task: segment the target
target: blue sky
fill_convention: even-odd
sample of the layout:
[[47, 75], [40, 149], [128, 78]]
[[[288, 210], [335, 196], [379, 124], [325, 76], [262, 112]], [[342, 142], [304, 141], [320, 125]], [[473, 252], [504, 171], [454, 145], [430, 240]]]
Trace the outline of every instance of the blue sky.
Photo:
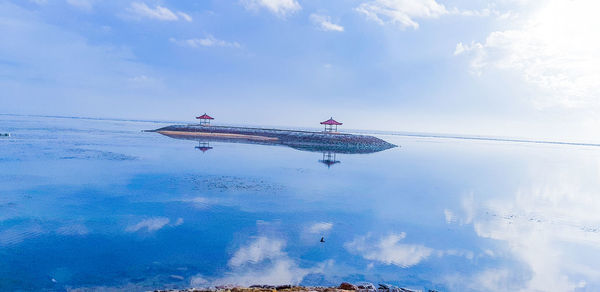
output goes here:
[[3, 113], [60, 115], [143, 119], [192, 120], [195, 114], [210, 113], [221, 123], [310, 127], [331, 116], [345, 122], [345, 128], [456, 133], [597, 141], [599, 86], [596, 81], [600, 78], [600, 42], [594, 30], [600, 23], [593, 13], [600, 6], [593, 1], [557, 1], [498, 0], [494, 1], [384, 0], [304, 1], [300, 0], [180, 1], [131, 0], [126, 1], [64, 0], [0, 1], [0, 108]]

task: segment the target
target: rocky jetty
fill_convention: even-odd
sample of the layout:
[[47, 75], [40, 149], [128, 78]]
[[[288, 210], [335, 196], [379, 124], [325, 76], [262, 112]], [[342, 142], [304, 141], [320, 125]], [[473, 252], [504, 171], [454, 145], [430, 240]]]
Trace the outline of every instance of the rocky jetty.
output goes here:
[[354, 153], [371, 153], [386, 150], [397, 146], [375, 137], [371, 136], [342, 133], [320, 132], [275, 129], [219, 126], [183, 125], [173, 125], [154, 130], [152, 131], [174, 138], [183, 139], [216, 141], [237, 142], [272, 145], [282, 145], [291, 147], [300, 150], [319, 152]]

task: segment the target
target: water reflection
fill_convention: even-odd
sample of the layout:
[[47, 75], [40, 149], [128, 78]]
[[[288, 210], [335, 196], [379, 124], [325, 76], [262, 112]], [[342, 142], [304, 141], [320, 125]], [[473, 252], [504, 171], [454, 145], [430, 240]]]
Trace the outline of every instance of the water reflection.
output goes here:
[[[329, 168], [334, 165], [342, 162], [336, 158], [337, 154], [336, 152], [327, 151], [323, 151], [325, 152], [322, 152], [322, 159], [321, 159], [317, 161], [325, 165]], [[198, 145], [193, 148], [200, 150], [204, 153], [212, 149], [214, 149], [215, 148], [211, 146], [210, 141], [216, 141], [213, 139], [196, 139], [194, 140], [198, 140]], [[230, 139], [226, 141], [231, 143]], [[253, 144], [255, 143], [251, 143], [249, 144]]]
[[170, 131], [164, 132], [163, 131], [157, 133], [175, 139], [199, 141], [200, 142], [213, 142], [236, 143], [275, 146], [284, 146], [303, 151], [314, 152], [331, 152], [349, 154], [367, 154], [379, 152], [391, 149], [398, 146], [384, 142], [387, 145], [374, 145], [371, 147], [364, 147], [357, 143], [349, 143], [327, 144], [311, 142], [306, 142], [301, 140], [297, 141], [279, 140], [275, 138], [263, 139], [259, 139], [251, 136], [243, 137], [243, 135], [231, 136], [198, 136], [182, 134], [176, 134]]
[[198, 146], [195, 146], [195, 149], [197, 149], [203, 152], [204, 153], [214, 148], [210, 146], [209, 141], [205, 141], [199, 140], [198, 142]]
[[[198, 141], [198, 145], [194, 147], [204, 153], [215, 148], [210, 146], [210, 142], [238, 143], [254, 144], [261, 145], [280, 145], [267, 142], [261, 141], [242, 139], [221, 138], [207, 137], [201, 137], [203, 138], [184, 136], [178, 135], [174, 135], [162, 134], [175, 139], [192, 140]], [[317, 161], [325, 165], [329, 168], [334, 165], [342, 162], [336, 158], [338, 153], [331, 151], [322, 151], [328, 149], [326, 146], [313, 145], [315, 146], [301, 147], [291, 147], [298, 150], [314, 152], [322, 152], [322, 159]], [[348, 154], [353, 154], [351, 153], [345, 153]]]
[[[329, 151], [322, 152], [322, 159], [317, 161], [324, 164], [329, 168], [334, 165], [342, 162], [336, 159], [337, 153]], [[211, 146], [210, 141], [216, 141], [218, 140], [207, 138], [202, 139], [192, 139], [198, 141], [198, 145], [193, 148], [200, 150], [204, 153], [215, 148]], [[224, 141], [230, 143], [234, 143], [229, 139]], [[251, 144], [256, 144], [254, 143], [248, 143]], [[188, 140], [190, 139], [185, 139]]]
[[329, 168], [333, 165], [337, 164], [338, 163], [342, 163], [338, 160], [336, 160], [336, 153], [334, 152], [323, 152], [323, 156], [321, 160], [318, 161], [324, 164]]
[[[150, 290], [154, 288], [183, 288], [227, 284], [278, 284], [339, 285], [340, 281], [386, 283], [422, 290], [455, 291], [598, 291], [600, 287], [600, 151], [590, 148], [392, 137], [392, 142], [406, 146], [366, 155], [343, 155], [344, 164], [333, 172], [322, 166], [339, 164], [337, 151], [306, 152], [284, 147], [258, 147], [252, 143], [219, 144], [224, 141], [191, 141], [187, 143], [151, 133], [139, 133], [147, 124], [106, 121], [37, 119], [29, 118], [1, 121], [17, 137], [0, 145], [0, 291], [90, 289]], [[197, 164], [200, 147], [213, 148], [219, 146]]]

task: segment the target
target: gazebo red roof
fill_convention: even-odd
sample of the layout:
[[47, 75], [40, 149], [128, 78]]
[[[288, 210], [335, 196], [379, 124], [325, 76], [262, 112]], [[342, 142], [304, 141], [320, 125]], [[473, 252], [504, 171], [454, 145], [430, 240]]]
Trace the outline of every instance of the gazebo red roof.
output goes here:
[[211, 120], [215, 119], [211, 117], [205, 113], [205, 114], [202, 115], [198, 117], [195, 118], [197, 119], [207, 119]]
[[201, 150], [203, 152], [205, 152], [211, 149], [213, 149], [213, 147], [207, 146], [197, 146], [194, 148]]
[[319, 124], [326, 125], [341, 125], [344, 124], [336, 121], [332, 118], [329, 119], [329, 120], [322, 122]]

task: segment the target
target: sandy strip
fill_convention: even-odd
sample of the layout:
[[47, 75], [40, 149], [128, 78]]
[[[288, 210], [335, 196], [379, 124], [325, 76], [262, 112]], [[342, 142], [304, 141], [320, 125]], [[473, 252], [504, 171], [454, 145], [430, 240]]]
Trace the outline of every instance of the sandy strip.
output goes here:
[[222, 133], [200, 132], [173, 131], [158, 131], [158, 133], [168, 135], [192, 136], [201, 137], [214, 137], [221, 138], [240, 139], [244, 139], [260, 141], [277, 141], [279, 138], [261, 136], [253, 135], [238, 134]]

